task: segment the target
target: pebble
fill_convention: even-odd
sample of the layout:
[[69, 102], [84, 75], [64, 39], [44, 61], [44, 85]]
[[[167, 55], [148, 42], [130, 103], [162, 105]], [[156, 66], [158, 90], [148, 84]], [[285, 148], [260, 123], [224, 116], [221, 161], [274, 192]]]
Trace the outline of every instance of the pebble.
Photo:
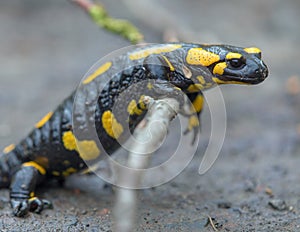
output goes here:
[[284, 200], [280, 199], [274, 199], [270, 200], [268, 204], [274, 209], [276, 210], [283, 211], [288, 209], [288, 208]]
[[218, 208], [228, 209], [232, 207], [232, 203], [228, 201], [220, 201], [222, 202], [218, 202], [217, 207], [218, 205]]

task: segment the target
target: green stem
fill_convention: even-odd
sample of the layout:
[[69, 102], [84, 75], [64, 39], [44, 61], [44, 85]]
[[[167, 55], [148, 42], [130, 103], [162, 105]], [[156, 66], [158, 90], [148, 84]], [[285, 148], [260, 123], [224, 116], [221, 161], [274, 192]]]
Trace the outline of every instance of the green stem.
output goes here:
[[143, 36], [135, 26], [133, 25], [128, 21], [120, 19], [117, 19], [110, 17], [104, 7], [98, 4], [92, 4], [85, 8], [86, 9], [94, 22], [100, 27], [101, 27], [109, 31], [117, 34], [122, 36], [126, 39], [130, 41], [131, 43], [136, 44], [143, 41]]

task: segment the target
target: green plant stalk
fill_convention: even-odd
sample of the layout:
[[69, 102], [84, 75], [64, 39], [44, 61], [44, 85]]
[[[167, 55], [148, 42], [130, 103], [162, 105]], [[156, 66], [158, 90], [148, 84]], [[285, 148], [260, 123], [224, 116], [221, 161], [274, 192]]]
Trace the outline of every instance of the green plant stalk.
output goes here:
[[93, 21], [99, 26], [107, 30], [120, 35], [129, 40], [132, 44], [136, 44], [143, 41], [143, 36], [136, 27], [129, 22], [125, 20], [117, 19], [110, 17], [106, 11], [101, 5], [95, 4], [90, 7], [89, 6], [88, 12], [90, 15]]

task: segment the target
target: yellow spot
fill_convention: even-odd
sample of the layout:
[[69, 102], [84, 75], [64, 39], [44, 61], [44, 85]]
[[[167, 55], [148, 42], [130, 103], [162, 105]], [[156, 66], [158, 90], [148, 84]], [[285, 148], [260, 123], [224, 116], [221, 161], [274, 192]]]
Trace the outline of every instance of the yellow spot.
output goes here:
[[41, 156], [37, 156], [33, 161], [37, 163], [46, 168], [49, 166], [49, 162], [48, 158]]
[[150, 91], [153, 87], [152, 82], [151, 84], [150, 81], [147, 85], [147, 87]]
[[186, 61], [188, 64], [195, 65], [199, 65], [206, 66], [206, 67], [214, 63], [219, 61], [220, 59], [219, 55], [207, 51], [202, 49], [203, 48], [191, 48], [188, 52], [186, 59]]
[[91, 160], [95, 159], [100, 155], [100, 151], [95, 141], [91, 140], [85, 140], [81, 141], [77, 141], [78, 146], [79, 150], [80, 157], [84, 160]]
[[27, 200], [30, 202], [38, 199], [36, 198], [38, 197], [33, 197], [35, 196], [31, 197]]
[[130, 115], [137, 114], [135, 115], [139, 115], [143, 113], [143, 110], [139, 109], [138, 108], [135, 100], [132, 100], [128, 105], [127, 110]]
[[65, 178], [66, 177], [70, 175], [71, 174], [66, 171], [63, 171], [62, 174]]
[[71, 167], [69, 168], [61, 173], [63, 174], [62, 175], [66, 177], [67, 176], [72, 175], [70, 174], [74, 173], [78, 171], [74, 168]]
[[68, 131], [64, 133], [62, 139], [64, 146], [67, 150], [74, 150], [78, 152], [80, 156], [83, 160], [91, 160], [96, 158], [100, 155], [100, 151], [95, 141], [91, 140], [85, 140], [81, 141], [77, 140], [72, 132], [73, 131]]
[[188, 130], [191, 130], [196, 127], [199, 126], [199, 120], [197, 116], [194, 115], [190, 117], [189, 120], [188, 126]]
[[158, 47], [147, 48], [139, 51], [134, 52], [129, 55], [129, 58], [132, 60], [136, 60], [141, 59], [147, 57], [152, 54], [159, 54], [169, 52], [171, 52], [178, 49], [182, 47], [182, 45], [171, 44], [167, 44], [169, 45], [166, 45]]
[[70, 161], [68, 160], [64, 160], [63, 163], [65, 165], [70, 165]]
[[246, 85], [250, 85], [250, 84], [242, 82], [236, 81], [227, 81], [221, 80], [218, 78], [214, 77], [212, 78], [215, 83], [220, 84], [239, 84]]
[[56, 176], [60, 176], [60, 172], [56, 171], [52, 171], [52, 175]]
[[203, 76], [198, 76], [196, 77], [199, 82], [200, 82], [203, 86], [206, 82]]
[[226, 55], [226, 59], [230, 60], [231, 59], [239, 59], [243, 56], [239, 53], [236, 53], [230, 52]]
[[174, 67], [168, 59], [167, 57], [163, 56], [162, 56], [168, 65], [170, 69], [170, 71], [175, 71], [175, 68]]
[[226, 62], [220, 62], [222, 63], [218, 63], [217, 66], [216, 64], [213, 70], [213, 74], [223, 75], [224, 71], [224, 70], [227, 66]]
[[260, 54], [261, 52], [262, 51], [258, 48], [254, 47], [250, 47], [248, 48], [244, 48], [244, 52], [245, 50], [247, 53], [254, 54], [252, 53], [256, 54]]
[[203, 85], [201, 84], [193, 84], [189, 86], [187, 90], [189, 93], [199, 92], [199, 91], [204, 89]]
[[44, 116], [38, 123], [36, 123], [35, 127], [37, 128], [41, 128], [51, 117], [53, 114], [53, 112], [50, 112]]
[[213, 83], [209, 83], [209, 82], [205, 84], [205, 89], [210, 88], [212, 85], [213, 87]]
[[45, 168], [41, 166], [35, 162], [33, 161], [28, 161], [30, 162], [23, 163], [22, 166], [25, 167], [33, 167], [39, 171], [43, 176], [44, 174], [45, 176], [46, 172]]
[[144, 101], [145, 101], [145, 95], [141, 95], [140, 99], [139, 100], [139, 108], [143, 110], [145, 110], [147, 108]]
[[115, 139], [116, 139], [123, 133], [123, 129], [122, 125], [118, 122], [112, 112], [108, 110], [109, 111], [105, 111], [102, 116], [102, 125], [108, 135]]
[[83, 84], [87, 84], [91, 82], [97, 77], [104, 73], [105, 72], [111, 67], [112, 63], [113, 62], [108, 62], [106, 63], [101, 66], [93, 73], [89, 76], [83, 81]]
[[66, 171], [70, 173], [73, 173], [77, 171], [75, 168], [70, 167], [70, 169], [69, 167]]
[[204, 102], [204, 97], [201, 95], [197, 95], [197, 96], [194, 100], [192, 104], [193, 104], [193, 110], [194, 110], [198, 113], [199, 111], [200, 113], [203, 108]]
[[65, 148], [68, 150], [77, 150], [76, 140], [74, 134], [73, 135], [72, 131], [67, 131], [66, 133], [65, 131], [62, 137], [62, 140]]
[[7, 146], [3, 149], [3, 153], [7, 154], [8, 153], [15, 149], [15, 144], [11, 144]]

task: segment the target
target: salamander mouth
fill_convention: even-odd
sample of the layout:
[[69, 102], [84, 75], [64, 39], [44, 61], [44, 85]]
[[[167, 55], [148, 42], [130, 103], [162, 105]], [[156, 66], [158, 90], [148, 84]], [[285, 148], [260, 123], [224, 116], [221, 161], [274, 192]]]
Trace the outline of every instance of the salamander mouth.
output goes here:
[[244, 75], [241, 73], [230, 74], [228, 73], [225, 75], [216, 76], [221, 80], [227, 82], [237, 82], [247, 84], [258, 84], [262, 82], [267, 78], [268, 74], [268, 69], [264, 69], [258, 71], [253, 74], [249, 75]]
[[259, 77], [234, 77], [231, 79], [245, 83], [252, 84], [258, 84], [264, 81], [265, 79], [265, 77], [261, 76]]
[[221, 76], [217, 75], [217, 78], [225, 82], [234, 82], [246, 84], [251, 84], [253, 85], [258, 84], [262, 82], [266, 79], [266, 76], [257, 76], [253, 77], [237, 76]]

